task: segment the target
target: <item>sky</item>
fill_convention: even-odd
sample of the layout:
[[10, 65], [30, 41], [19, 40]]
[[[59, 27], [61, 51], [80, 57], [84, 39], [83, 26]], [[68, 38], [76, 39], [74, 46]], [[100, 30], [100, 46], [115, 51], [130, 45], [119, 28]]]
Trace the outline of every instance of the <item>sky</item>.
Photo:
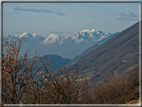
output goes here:
[[94, 29], [101, 30], [105, 32], [115, 33], [116, 32], [120, 32], [129, 27], [135, 23], [139, 21], [139, 3], [36, 3], [32, 2], [34, 3], [3, 3], [3, 34], [4, 36], [8, 34], [15, 35], [25, 33], [23, 32], [35, 33], [44, 37], [52, 33], [54, 33], [63, 36], [69, 36], [69, 35], [82, 30], [87, 29]]

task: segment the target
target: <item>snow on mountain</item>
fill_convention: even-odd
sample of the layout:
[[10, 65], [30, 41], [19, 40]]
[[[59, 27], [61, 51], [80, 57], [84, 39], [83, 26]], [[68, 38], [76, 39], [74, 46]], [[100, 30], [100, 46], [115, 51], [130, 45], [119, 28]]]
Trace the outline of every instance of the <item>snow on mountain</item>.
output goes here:
[[[112, 35], [111, 33], [100, 31], [102, 30], [90, 29], [87, 29], [77, 32], [74, 33], [69, 36], [61, 36], [53, 33], [44, 38], [45, 37], [40, 36], [35, 33], [33, 34], [26, 32], [22, 34], [18, 35], [15, 35], [16, 37], [19, 36], [19, 38], [24, 39], [26, 39], [26, 41], [31, 41], [31, 40], [39, 43], [43, 45], [57, 45], [55, 46], [60, 45], [58, 46], [65, 44], [63, 43], [79, 44], [83, 42], [95, 42], [100, 41], [105, 38], [106, 38], [111, 35]], [[6, 36], [11, 38], [11, 35], [8, 35]]]
[[19, 35], [15, 35], [15, 36], [9, 34], [4, 37], [7, 38], [13, 38], [18, 37], [22, 39], [32, 40], [43, 39], [43, 37], [36, 34], [37, 33], [32, 34], [27, 32], [24, 33]]
[[[105, 38], [106, 38], [112, 34], [107, 32], [102, 32], [101, 30], [91, 29], [86, 29], [81, 31], [80, 31], [70, 35], [71, 36], [64, 37], [53, 33], [49, 35], [45, 38], [36, 34], [37, 33], [32, 34], [27, 32], [24, 33], [19, 35], [15, 35], [16, 37], [19, 36], [19, 38], [24, 39], [26, 39], [26, 41], [30, 41], [33, 40], [42, 44], [43, 45], [61, 45], [65, 43], [70, 43], [68, 42], [75, 44], [80, 44], [82, 42], [95, 42], [100, 41]], [[11, 35], [8, 35], [6, 36], [11, 38]]]
[[37, 42], [43, 41], [45, 38], [36, 34], [36, 33], [31, 34], [31, 33], [26, 32], [24, 33], [19, 35], [15, 35], [15, 37], [19, 37], [21, 39], [26, 39], [26, 41], [30, 41], [33, 40]]
[[104, 43], [104, 42], [108, 40], [112, 37], [116, 35], [117, 34], [113, 34], [106, 32], [104, 32], [100, 30], [92, 29], [87, 29], [77, 32], [74, 33], [69, 36], [61, 36], [53, 33], [49, 35], [46, 36], [48, 37], [43, 37], [38, 35], [35, 33], [33, 34], [26, 32], [22, 34], [18, 35], [16, 35], [12, 37], [12, 35], [8, 35], [3, 38], [4, 42], [5, 41], [7, 37], [11, 38], [15, 38], [13, 39], [17, 40], [17, 36], [19, 36], [20, 39], [24, 39], [26, 40], [22, 47], [21, 54], [24, 53], [25, 53], [26, 50], [30, 50], [31, 53], [29, 54], [34, 54], [31, 52], [34, 52], [36, 50], [42, 54], [40, 55], [51, 54], [57, 54], [63, 56], [67, 58], [71, 58], [75, 57], [75, 56], [80, 54], [86, 49], [96, 44]]
[[29, 39], [33, 38], [33, 35], [27, 32], [24, 33], [20, 35], [19, 34], [19, 38], [29, 38]]
[[65, 39], [70, 39], [70, 40], [75, 42], [75, 44], [79, 44], [84, 41], [88, 42], [92, 41], [93, 42], [99, 41], [111, 35], [111, 33], [105, 32], [100, 31], [102, 30], [99, 31], [95, 29], [86, 29], [79, 32], [76, 32]]
[[53, 33], [49, 35], [48, 35], [43, 42], [40, 42], [44, 45], [49, 45], [56, 44], [60, 45], [64, 42], [63, 41], [62, 37]]

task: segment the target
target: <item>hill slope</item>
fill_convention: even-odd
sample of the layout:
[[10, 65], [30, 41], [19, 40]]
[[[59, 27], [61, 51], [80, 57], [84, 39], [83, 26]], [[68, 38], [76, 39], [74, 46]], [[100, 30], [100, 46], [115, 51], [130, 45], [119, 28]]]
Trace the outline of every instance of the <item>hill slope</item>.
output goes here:
[[115, 33], [106, 38], [101, 40], [99, 42], [95, 42], [99, 44], [96, 44], [88, 48], [79, 55], [78, 55], [74, 58], [68, 63], [65, 65], [68, 66], [74, 63], [81, 57], [87, 54], [97, 48], [102, 44], [109, 40], [110, 39], [120, 33], [118, 32]]
[[[65, 64], [66, 64], [71, 61], [70, 60], [69, 58], [64, 58], [58, 55], [53, 55], [49, 54], [51, 55], [45, 55], [41, 57], [42, 59], [42, 63], [45, 63], [46, 61], [45, 57], [49, 60], [47, 61], [51, 63], [50, 68], [51, 69], [56, 70], [61, 68], [65, 66]], [[36, 65], [37, 66], [41, 66], [40, 61], [38, 61]], [[33, 58], [34, 58], [34, 57], [33, 56]]]
[[104, 79], [111, 76], [116, 72], [126, 74], [128, 74], [134, 67], [134, 66], [138, 65], [139, 57], [139, 23], [134, 24], [134, 25], [123, 31], [116, 36], [112, 38], [105, 43], [101, 45], [101, 46], [94, 50], [82, 57], [74, 64], [69, 67], [69, 69], [72, 69], [79, 68], [80, 71], [84, 71], [85, 70], [92, 71], [94, 75], [93, 74], [92, 80], [96, 83], [101, 80], [106, 80]]
[[97, 45], [91, 46], [91, 47], [87, 49], [83, 52], [82, 53], [81, 55], [78, 55], [74, 58], [68, 63], [65, 65], [68, 66], [74, 63], [81, 57], [85, 55], [95, 49], [101, 45], [99, 44], [95, 44]]

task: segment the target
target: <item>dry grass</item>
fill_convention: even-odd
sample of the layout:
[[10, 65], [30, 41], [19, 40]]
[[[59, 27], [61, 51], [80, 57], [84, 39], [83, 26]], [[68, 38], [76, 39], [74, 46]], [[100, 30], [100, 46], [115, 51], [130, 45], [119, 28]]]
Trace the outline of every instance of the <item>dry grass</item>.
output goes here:
[[97, 85], [94, 91], [95, 99], [95, 103], [104, 104], [125, 104], [125, 103], [130, 101], [133, 100], [138, 100], [139, 92], [139, 75], [138, 68], [137, 68], [133, 70], [131, 74], [130, 73], [127, 77], [123, 77], [118, 74], [115, 74], [110, 80], [105, 83], [101, 83], [101, 82]]

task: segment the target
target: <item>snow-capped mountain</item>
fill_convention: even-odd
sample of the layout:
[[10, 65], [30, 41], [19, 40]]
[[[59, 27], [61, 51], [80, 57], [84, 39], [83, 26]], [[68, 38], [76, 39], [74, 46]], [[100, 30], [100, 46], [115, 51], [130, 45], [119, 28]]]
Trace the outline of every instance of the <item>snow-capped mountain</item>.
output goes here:
[[111, 35], [111, 33], [105, 32], [105, 33], [100, 30], [100, 31], [93, 29], [85, 29], [87, 30], [83, 30], [79, 32], [75, 32], [75, 33], [71, 35], [67, 38], [65, 39], [71, 39], [71, 41], [73, 41], [77, 44], [81, 43], [82, 41], [91, 42], [96, 42], [101, 40]]
[[71, 36], [63, 37], [59, 35], [57, 35], [53, 33], [47, 36], [43, 42], [41, 42], [42, 44], [47, 45], [51, 45], [55, 44], [62, 45], [62, 44], [71, 42], [75, 44], [80, 44], [82, 42], [95, 42], [100, 41], [105, 38], [109, 37], [111, 34], [112, 33], [104, 32], [100, 31], [102, 30], [90, 29], [86, 29], [79, 32], [74, 32], [76, 33], [69, 35]]
[[3, 38], [3, 41], [5, 41], [7, 37], [17, 39], [18, 36], [21, 40], [22, 39], [26, 40], [22, 47], [21, 53], [25, 53], [27, 51], [25, 50], [30, 50], [31, 54], [35, 53], [34, 52], [34, 50], [39, 50], [37, 51], [41, 54], [39, 55], [56, 54], [57, 54], [65, 58], [73, 58], [78, 55], [82, 53], [83, 51], [92, 46], [96, 44], [101, 44], [105, 42], [114, 36], [118, 34], [118, 33], [111, 34], [111, 33], [100, 31], [102, 30], [90, 29], [87, 29], [77, 32], [74, 33], [69, 36], [61, 36], [53, 33], [48, 35], [45, 37], [40, 36], [35, 33], [33, 34], [26, 32], [22, 34], [13, 36], [9, 34]]
[[[53, 33], [44, 38], [45, 37], [40, 36], [35, 33], [33, 34], [26, 32], [22, 34], [18, 35], [16, 35], [13, 37], [18, 37], [22, 39], [26, 39], [27, 41], [32, 40], [32, 41], [35, 40], [39, 41], [42, 45], [52, 45], [56, 44], [57, 45], [61, 45], [65, 43], [71, 42], [75, 44], [80, 44], [82, 42], [96, 42], [100, 41], [105, 38], [109, 37], [109, 36], [113, 34], [106, 32], [102, 32], [101, 30], [91, 29], [86, 29], [81, 31], [80, 31], [70, 35], [70, 36], [65, 37], [64, 35], [64, 37]], [[11, 38], [12, 36], [13, 35], [8, 34], [10, 35], [5, 36]]]
[[18, 38], [29, 38], [29, 39], [33, 38], [33, 35], [27, 32], [24, 33], [20, 35], [15, 35], [20, 37]]
[[31, 33], [26, 32], [24, 33], [19, 35], [15, 35], [15, 37], [19, 37], [21, 39], [26, 39], [27, 41], [32, 40], [34, 40], [43, 41], [45, 38], [36, 34], [36, 33], [31, 34]]
[[61, 45], [63, 42], [63, 38], [60, 36], [53, 33], [51, 34], [45, 38], [46, 39], [42, 42], [40, 42], [44, 45], [51, 45], [56, 44]]

